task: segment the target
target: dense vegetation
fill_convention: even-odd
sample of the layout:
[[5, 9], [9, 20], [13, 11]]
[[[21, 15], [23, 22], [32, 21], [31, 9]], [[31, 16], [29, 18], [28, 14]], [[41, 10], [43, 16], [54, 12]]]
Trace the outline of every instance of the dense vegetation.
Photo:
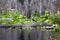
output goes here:
[[37, 16], [39, 15], [33, 16], [29, 19], [25, 16], [21, 15], [21, 13], [15, 12], [9, 12], [11, 11], [7, 12], [5, 15], [4, 13], [0, 14], [0, 24], [12, 25], [23, 24], [28, 24], [35, 23], [39, 24], [43, 22], [46, 22], [51, 23], [51, 20], [49, 18], [49, 14], [46, 13], [44, 16]]
[[54, 29], [56, 29], [56, 32], [60, 30], [59, 27], [60, 29], [59, 25], [60, 27], [59, 23], [60, 25], [60, 14], [56, 14], [53, 16], [49, 15], [49, 13], [47, 12], [45, 12], [45, 15], [41, 16], [37, 14], [38, 15], [32, 16], [31, 17], [29, 20], [26, 16], [20, 15], [22, 14], [16, 11], [13, 12], [9, 11], [5, 14], [3, 13], [0, 14], [0, 24], [11, 25], [16, 25], [29, 24], [34, 24], [32, 23], [37, 24], [44, 23], [48, 23], [56, 25], [58, 25], [58, 27]]
[[[52, 16], [47, 12], [44, 13], [46, 14], [42, 16], [38, 15], [38, 12], [37, 15], [33, 16], [31, 16], [29, 20], [27, 17], [27, 16], [20, 15], [22, 14], [16, 11], [13, 12], [9, 11], [5, 14], [3, 13], [0, 14], [0, 24], [11, 25], [16, 25], [29, 24], [34, 24], [32, 23], [37, 24], [44, 23], [48, 23], [56, 25], [54, 28], [54, 32], [59, 34], [60, 32], [60, 14], [56, 14]], [[27, 28], [28, 32], [30, 29], [28, 26]]]

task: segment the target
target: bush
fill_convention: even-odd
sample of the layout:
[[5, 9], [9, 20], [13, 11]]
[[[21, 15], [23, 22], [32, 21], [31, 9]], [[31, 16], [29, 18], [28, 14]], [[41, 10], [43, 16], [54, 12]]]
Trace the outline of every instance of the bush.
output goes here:
[[39, 24], [43, 22], [50, 23], [51, 23], [51, 20], [48, 18], [50, 17], [48, 13], [47, 13], [43, 16], [37, 16], [39, 15], [33, 16], [29, 19], [28, 20], [27, 16], [20, 15], [22, 14], [16, 11], [11, 11], [13, 12], [9, 11], [5, 14], [3, 13], [1, 14], [0, 15], [0, 24], [12, 25], [16, 25], [21, 24], [21, 25], [24, 24], [30, 24], [35, 23]]

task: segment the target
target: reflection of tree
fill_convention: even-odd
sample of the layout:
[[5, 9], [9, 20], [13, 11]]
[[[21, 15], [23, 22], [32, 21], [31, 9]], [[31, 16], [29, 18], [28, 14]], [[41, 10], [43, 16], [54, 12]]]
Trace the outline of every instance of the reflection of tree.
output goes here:
[[60, 0], [57, 0], [56, 4], [57, 3], [56, 5], [57, 7], [58, 8], [56, 9], [60, 11]]
[[[14, 8], [17, 9], [18, 11], [22, 11], [23, 16], [25, 14], [25, 15], [28, 15], [28, 14], [31, 15], [31, 13], [29, 12], [34, 11], [34, 14], [36, 12], [36, 13], [42, 13], [42, 15], [45, 13], [44, 11], [46, 10], [52, 13], [56, 12], [56, 10], [60, 10], [60, 0], [57, 0], [57, 3], [56, 0], [7, 0], [7, 2], [6, 2], [6, 0], [0, 0], [0, 1], [3, 1], [3, 5], [5, 9], [7, 8], [11, 8], [14, 9]], [[2, 4], [2, 2], [0, 2], [0, 4]], [[6, 2], [6, 3], [5, 2]], [[7, 4], [6, 3], [7, 3]], [[5, 5], [5, 6], [4, 5]], [[5, 7], [6, 7], [6, 8]]]
[[0, 7], [0, 12], [1, 14], [4, 9], [1, 5]]
[[8, 0], [0, 0], [0, 12], [6, 12], [7, 6], [6, 8], [7, 3], [6, 5], [7, 1]]
[[23, 5], [25, 0], [18, 0], [18, 2], [19, 2]]

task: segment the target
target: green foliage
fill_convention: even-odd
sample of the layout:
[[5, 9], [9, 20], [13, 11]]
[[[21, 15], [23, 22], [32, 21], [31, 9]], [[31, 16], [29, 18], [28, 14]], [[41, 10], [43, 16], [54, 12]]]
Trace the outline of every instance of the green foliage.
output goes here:
[[60, 29], [59, 28], [55, 28], [54, 32], [55, 30], [55, 33], [60, 33]]
[[25, 24], [30, 24], [35, 23], [39, 24], [43, 22], [50, 23], [51, 23], [51, 20], [48, 18], [50, 17], [48, 13], [44, 14], [46, 15], [40, 16], [39, 15], [33, 16], [29, 19], [25, 16], [21, 15], [21, 13], [19, 13], [16, 11], [13, 12], [9, 11], [5, 14], [4, 13], [0, 14], [0, 24], [13, 25], [15, 25], [22, 24], [20, 25]]
[[56, 14], [53, 16], [51, 16], [52, 23], [55, 24], [60, 24], [60, 14]]
[[50, 23], [51, 23], [50, 17], [49, 13], [44, 13], [46, 14], [42, 16], [36, 15], [37, 16], [32, 16], [31, 19], [33, 19], [35, 22], [39, 24], [43, 22]]
[[29, 32], [30, 32], [31, 28], [28, 26], [27, 28], [26, 26], [26, 31]]
[[54, 16], [50, 16], [50, 20], [53, 20], [51, 22], [56, 25], [58, 25], [54, 27], [54, 32], [56, 33], [60, 33], [60, 14], [55, 14]]
[[[0, 24], [11, 25], [16, 25], [29, 24], [33, 24], [34, 23], [39, 24], [44, 22], [47, 23], [51, 23], [59, 25], [57, 27], [57, 29], [55, 26], [54, 31], [56, 33], [60, 33], [60, 24], [59, 26], [60, 22], [60, 14], [55, 14], [54, 16], [50, 16], [46, 11], [45, 15], [41, 16], [38, 15], [34, 16], [33, 16], [29, 19], [25, 16], [21, 15], [21, 13], [15, 12], [7, 12], [6, 14], [2, 13], [1, 15], [0, 13]], [[30, 31], [30, 27], [27, 27], [26, 29], [29, 33]]]
[[11, 11], [7, 12], [6, 14], [0, 14], [0, 24], [12, 25], [25, 24], [30, 24], [34, 22], [30, 19], [27, 19], [27, 17], [20, 14], [21, 13], [15, 12], [9, 12]]

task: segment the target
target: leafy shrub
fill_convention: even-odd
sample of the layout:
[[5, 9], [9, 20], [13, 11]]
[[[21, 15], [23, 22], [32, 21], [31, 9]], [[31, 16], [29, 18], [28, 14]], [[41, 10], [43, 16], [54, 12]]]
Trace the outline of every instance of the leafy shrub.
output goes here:
[[2, 13], [1, 15], [0, 13], [0, 24], [4, 24], [11, 25], [15, 25], [22, 24], [20, 25], [25, 24], [30, 24], [35, 23], [39, 24], [43, 22], [50, 23], [51, 22], [49, 18], [50, 17], [48, 13], [47, 13], [43, 16], [37, 16], [39, 15], [33, 16], [29, 19], [25, 16], [21, 15], [22, 14], [16, 11], [10, 12], [12, 11], [8, 11], [6, 14]]
[[51, 17], [52, 22], [55, 24], [60, 24], [60, 14], [55, 14], [55, 15]]

